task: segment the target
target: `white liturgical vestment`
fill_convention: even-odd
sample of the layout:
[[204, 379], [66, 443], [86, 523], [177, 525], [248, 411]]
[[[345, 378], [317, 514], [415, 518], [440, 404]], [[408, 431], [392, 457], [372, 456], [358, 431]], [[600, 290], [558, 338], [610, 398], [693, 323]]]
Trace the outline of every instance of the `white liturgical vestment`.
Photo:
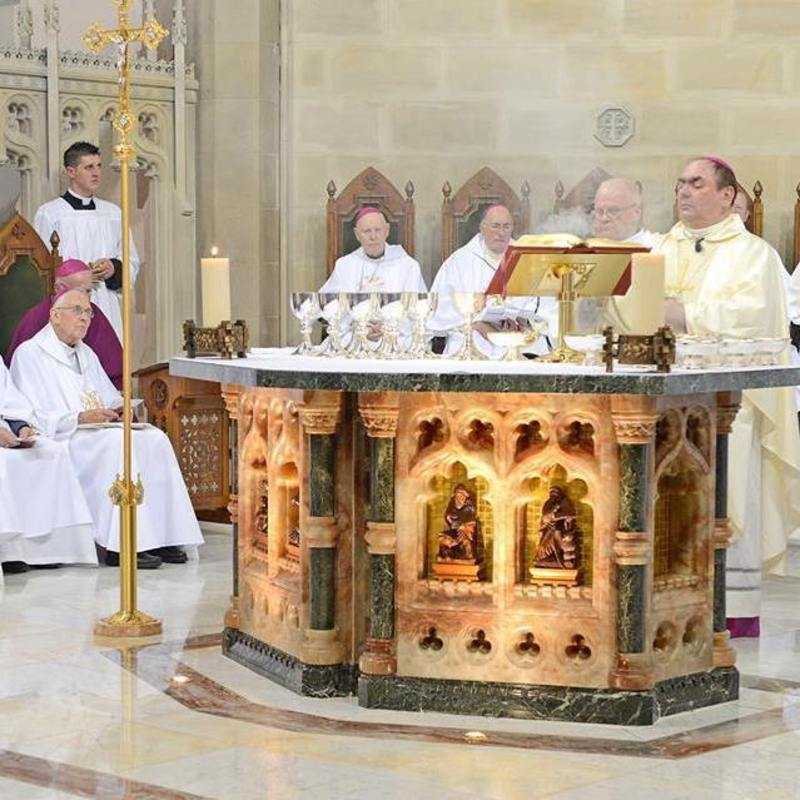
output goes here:
[[[800, 525], [800, 441], [793, 390], [789, 388], [746, 390], [730, 436], [728, 510], [734, 538], [727, 557], [727, 617], [750, 618], [759, 616], [762, 568], [782, 571], [789, 536]], [[703, 230], [690, 230], [679, 221], [654, 251], [665, 255], [666, 294], [684, 303], [688, 333], [738, 338], [787, 337], [787, 299], [780, 256], [768, 243], [746, 230], [739, 216], [733, 213], [720, 222]]]
[[[448, 340], [445, 354], [453, 353], [462, 345], [463, 337], [459, 330], [465, 319], [454, 305], [451, 295], [456, 292], [485, 292], [502, 260], [502, 256], [493, 253], [487, 248], [480, 232], [465, 245], [452, 253], [440, 268], [432, 283], [431, 292], [438, 294], [437, 308], [428, 323], [428, 330], [436, 335], [447, 335]], [[528, 351], [538, 354], [546, 354], [550, 348], [550, 343], [557, 334], [558, 309], [555, 298], [545, 297], [511, 297], [500, 303], [490, 303], [478, 319], [488, 322], [496, 322], [503, 318], [541, 318], [548, 322], [548, 333], [540, 338]], [[475, 345], [486, 356], [493, 358], [501, 357], [506, 349], [491, 344], [482, 334], [475, 332], [473, 336]]]
[[[92, 408], [120, 408], [122, 397], [107, 377], [95, 353], [81, 341], [73, 349], [59, 340], [52, 325], [48, 325], [31, 339], [20, 345], [13, 357], [11, 371], [15, 383], [35, 408], [38, 420], [48, 434], [68, 435], [71, 459], [93, 518], [97, 543], [113, 551], [119, 551], [119, 510], [109, 500], [108, 489], [115, 476], [122, 473], [122, 429], [120, 423], [78, 426], [78, 414]], [[133, 477], [140, 476], [144, 487], [144, 499], [137, 512], [138, 548], [140, 552], [165, 546], [202, 544], [203, 539], [170, 442], [162, 431], [150, 425], [144, 425], [133, 430]]]
[[[23, 561], [32, 565], [63, 563], [98, 564], [92, 533], [92, 519], [70, 460], [67, 443], [38, 436], [32, 448], [0, 448], [0, 561]], [[24, 421], [36, 430], [37, 420], [31, 404], [15, 387], [5, 365], [0, 362], [0, 427], [10, 430], [6, 420]]]
[[646, 229], [642, 228], [626, 240], [626, 241], [644, 246], [653, 249], [658, 244], [661, 239], [661, 235], [653, 232]]
[[[48, 245], [54, 230], [60, 238], [59, 251], [63, 259], [79, 259], [88, 264], [101, 259], [122, 259], [121, 234], [121, 210], [116, 204], [96, 198], [85, 199], [72, 194], [70, 203], [61, 196], [44, 204], [36, 212], [34, 226], [41, 239]], [[105, 314], [121, 342], [122, 338], [122, 322], [120, 297], [118, 292], [108, 288], [102, 281], [92, 288], [91, 299]], [[131, 236], [131, 283], [135, 283], [140, 262]]]
[[319, 291], [325, 293], [349, 292], [354, 293], [379, 292], [388, 293], [413, 292], [425, 293], [427, 288], [418, 262], [406, 253], [401, 245], [387, 245], [383, 255], [378, 258], [370, 258], [360, 246], [356, 251], [338, 258], [331, 274]]

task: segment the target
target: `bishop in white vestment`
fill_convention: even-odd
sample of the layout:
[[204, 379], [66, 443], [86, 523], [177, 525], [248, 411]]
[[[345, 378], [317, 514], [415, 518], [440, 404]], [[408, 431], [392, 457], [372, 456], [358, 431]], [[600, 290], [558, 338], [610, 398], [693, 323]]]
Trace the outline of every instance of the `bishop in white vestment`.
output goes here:
[[[435, 335], [447, 335], [445, 354], [455, 353], [464, 341], [459, 329], [465, 320], [453, 303], [452, 294], [458, 292], [484, 293], [501, 263], [512, 238], [513, 219], [508, 209], [498, 204], [487, 209], [481, 222], [479, 232], [466, 244], [452, 253], [441, 266], [432, 284], [431, 293], [439, 294], [436, 311], [428, 323], [429, 331]], [[548, 332], [529, 348], [530, 352], [541, 355], [549, 352], [552, 339], [557, 333], [557, 304], [553, 297], [515, 297], [487, 305], [473, 334], [474, 345], [488, 358], [500, 358], [506, 349], [492, 345], [484, 335], [486, 327], [498, 327], [503, 319], [521, 318], [531, 320], [536, 317], [548, 322]]]
[[[91, 299], [105, 314], [121, 342], [122, 338], [122, 322], [120, 301], [122, 244], [121, 239], [121, 211], [118, 206], [95, 196], [102, 175], [99, 149], [93, 145], [79, 142], [69, 148], [64, 154], [64, 162], [69, 180], [69, 188], [62, 196], [45, 203], [37, 210], [34, 220], [34, 228], [47, 245], [54, 230], [60, 238], [59, 251], [63, 259], [77, 259], [93, 266], [97, 279], [92, 290]], [[130, 263], [132, 284], [137, 278], [140, 261], [131, 235]]]
[[379, 292], [388, 293], [413, 292], [425, 293], [427, 289], [419, 263], [409, 255], [401, 245], [386, 244], [390, 227], [381, 211], [373, 207], [364, 207], [356, 214], [354, 231], [360, 247], [351, 253], [337, 259], [333, 271], [319, 292], [328, 293], [348, 292], [353, 293]]
[[[705, 158], [688, 163], [676, 186], [680, 219], [655, 250], [665, 256], [667, 307], [667, 321], [691, 334], [744, 338], [782, 338], [787, 336], [787, 298], [783, 279], [784, 269], [778, 253], [762, 239], [746, 231], [740, 217], [731, 211], [736, 184], [731, 168], [719, 159]], [[800, 439], [792, 389], [784, 388], [743, 391], [741, 408], [734, 423], [729, 444], [728, 512], [734, 538], [727, 555], [727, 623], [733, 635], [758, 635], [761, 600], [762, 569], [782, 572], [789, 537], [800, 523]]]
[[24, 571], [26, 565], [48, 565], [66, 563], [98, 564], [92, 532], [92, 519], [70, 460], [67, 443], [35, 434], [36, 416], [31, 405], [15, 386], [5, 365], [0, 361], [0, 562], [14, 565], [14, 571]]
[[[122, 473], [122, 427], [117, 420], [122, 398], [105, 373], [96, 355], [81, 339], [88, 325], [90, 307], [85, 293], [72, 289], [57, 299], [51, 312], [51, 322], [31, 339], [20, 345], [13, 357], [11, 372], [17, 386], [34, 407], [39, 422], [47, 434], [68, 436], [71, 458], [93, 518], [97, 544], [113, 553], [119, 552], [119, 511], [109, 500], [108, 489], [115, 476]], [[144, 500], [137, 510], [138, 552], [154, 551], [165, 560], [173, 560], [164, 552], [181, 546], [202, 544], [203, 540], [172, 446], [164, 433], [151, 425], [138, 425], [133, 433], [133, 476], [140, 475], [144, 486]]]

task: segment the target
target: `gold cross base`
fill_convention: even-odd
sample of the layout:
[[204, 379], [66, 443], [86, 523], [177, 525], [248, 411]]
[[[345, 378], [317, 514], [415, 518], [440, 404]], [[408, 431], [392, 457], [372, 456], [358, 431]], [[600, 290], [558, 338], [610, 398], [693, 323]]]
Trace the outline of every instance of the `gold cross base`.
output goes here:
[[121, 638], [140, 638], [160, 635], [162, 631], [162, 624], [160, 620], [156, 619], [145, 613], [138, 611], [128, 612], [120, 611], [96, 622], [94, 628], [94, 635], [98, 637]]

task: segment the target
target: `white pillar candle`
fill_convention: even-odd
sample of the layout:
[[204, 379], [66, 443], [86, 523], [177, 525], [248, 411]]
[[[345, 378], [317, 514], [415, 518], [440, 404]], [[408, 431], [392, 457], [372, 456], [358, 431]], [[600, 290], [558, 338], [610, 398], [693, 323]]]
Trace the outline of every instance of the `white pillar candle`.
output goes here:
[[211, 251], [213, 257], [201, 259], [202, 306], [203, 312], [203, 327], [216, 327], [224, 320], [231, 320], [230, 283], [230, 262], [228, 258], [217, 257], [218, 250], [215, 246]]

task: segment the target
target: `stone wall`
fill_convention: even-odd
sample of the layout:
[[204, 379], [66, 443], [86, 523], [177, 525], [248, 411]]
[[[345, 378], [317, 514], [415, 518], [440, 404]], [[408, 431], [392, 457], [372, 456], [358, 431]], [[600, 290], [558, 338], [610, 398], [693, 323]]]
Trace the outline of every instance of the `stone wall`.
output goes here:
[[[795, 47], [800, 29], [800, 3], [757, 0], [465, 0], [292, 0], [284, 4], [285, 43], [283, 84], [288, 110], [284, 133], [286, 222], [285, 265], [290, 287], [307, 290], [318, 285], [324, 274], [326, 184], [331, 177], [341, 189], [365, 165], [374, 164], [401, 188], [410, 177], [417, 187], [417, 254], [429, 278], [439, 265], [441, 184], [448, 179], [455, 189], [485, 163], [498, 171], [516, 190], [526, 177], [531, 183], [533, 221], [552, 207], [554, 182], [560, 178], [568, 189], [594, 166], [641, 179], [645, 186], [647, 225], [659, 230], [671, 225], [673, 180], [686, 156], [711, 152], [731, 159], [743, 184], [749, 187], [759, 178], [764, 186], [765, 234], [785, 258], [791, 257], [792, 210], [800, 174], [800, 55]], [[606, 104], [625, 104], [637, 120], [634, 137], [622, 147], [606, 148], [595, 137], [597, 111]]]

